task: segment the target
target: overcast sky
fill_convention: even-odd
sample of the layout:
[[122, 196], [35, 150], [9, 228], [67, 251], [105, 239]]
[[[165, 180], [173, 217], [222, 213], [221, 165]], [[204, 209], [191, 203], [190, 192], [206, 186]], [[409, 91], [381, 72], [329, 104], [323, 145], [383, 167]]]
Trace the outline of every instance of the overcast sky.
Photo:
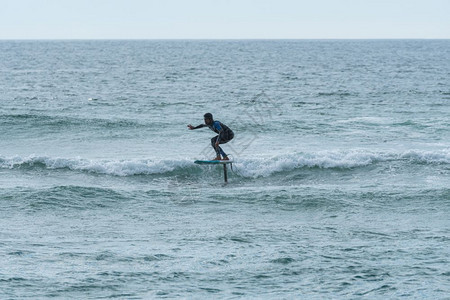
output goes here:
[[227, 0], [43, 0], [0, 0], [0, 39], [315, 39], [424, 38], [428, 39], [441, 38], [450, 39], [450, 0]]

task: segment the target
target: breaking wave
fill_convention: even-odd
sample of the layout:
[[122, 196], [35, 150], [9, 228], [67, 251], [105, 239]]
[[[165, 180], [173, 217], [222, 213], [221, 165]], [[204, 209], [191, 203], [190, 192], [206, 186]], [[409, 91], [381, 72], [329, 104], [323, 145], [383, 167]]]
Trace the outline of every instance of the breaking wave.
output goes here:
[[[383, 162], [392, 162], [397, 161], [409, 164], [450, 164], [450, 149], [437, 151], [425, 151], [413, 150], [402, 152], [373, 152], [365, 150], [325, 151], [310, 153], [292, 153], [261, 158], [248, 158], [242, 157], [236, 158], [234, 164], [239, 171], [239, 175], [245, 177], [267, 177], [277, 173], [289, 172], [303, 168], [338, 169], [348, 169], [364, 167]], [[27, 157], [0, 157], [0, 169], [31, 169], [36, 168], [55, 169], [66, 169], [76, 171], [117, 176], [151, 175], [155, 174], [171, 176], [175, 173], [189, 174], [193, 172], [199, 172], [206, 167], [193, 164], [193, 159], [186, 158], [182, 159], [164, 160], [92, 160], [81, 158], [64, 158], [32, 155]]]

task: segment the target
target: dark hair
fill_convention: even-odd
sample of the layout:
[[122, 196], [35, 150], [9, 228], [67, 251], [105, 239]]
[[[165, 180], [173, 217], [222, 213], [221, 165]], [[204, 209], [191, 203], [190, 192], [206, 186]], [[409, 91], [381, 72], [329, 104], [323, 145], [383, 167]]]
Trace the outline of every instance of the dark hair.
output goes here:
[[213, 115], [211, 113], [208, 113], [204, 114], [204, 119], [211, 119], [212, 120], [213, 119]]

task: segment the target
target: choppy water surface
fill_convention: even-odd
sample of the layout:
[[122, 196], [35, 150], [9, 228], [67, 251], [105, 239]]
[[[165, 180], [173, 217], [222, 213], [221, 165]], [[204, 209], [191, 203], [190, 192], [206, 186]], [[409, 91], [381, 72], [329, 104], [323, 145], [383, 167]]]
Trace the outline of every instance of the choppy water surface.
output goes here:
[[[262, 298], [273, 299], [408, 298], [445, 299], [450, 293], [449, 245], [450, 239], [450, 41], [379, 40], [369, 41], [0, 41], [0, 297], [5, 299], [30, 298]], [[229, 170], [229, 184], [223, 184], [221, 167], [194, 165], [193, 160], [215, 156], [208, 142], [214, 134], [207, 129], [187, 131], [186, 124], [198, 125], [207, 111], [235, 131], [236, 139], [222, 148], [234, 157], [233, 171]]]

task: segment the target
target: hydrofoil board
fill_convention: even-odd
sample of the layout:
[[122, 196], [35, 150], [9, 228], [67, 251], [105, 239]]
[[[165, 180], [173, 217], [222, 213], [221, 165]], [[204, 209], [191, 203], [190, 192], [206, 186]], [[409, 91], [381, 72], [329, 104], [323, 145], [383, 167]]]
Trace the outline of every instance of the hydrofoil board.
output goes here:
[[233, 160], [195, 160], [194, 163], [199, 164], [228, 164], [233, 163]]

